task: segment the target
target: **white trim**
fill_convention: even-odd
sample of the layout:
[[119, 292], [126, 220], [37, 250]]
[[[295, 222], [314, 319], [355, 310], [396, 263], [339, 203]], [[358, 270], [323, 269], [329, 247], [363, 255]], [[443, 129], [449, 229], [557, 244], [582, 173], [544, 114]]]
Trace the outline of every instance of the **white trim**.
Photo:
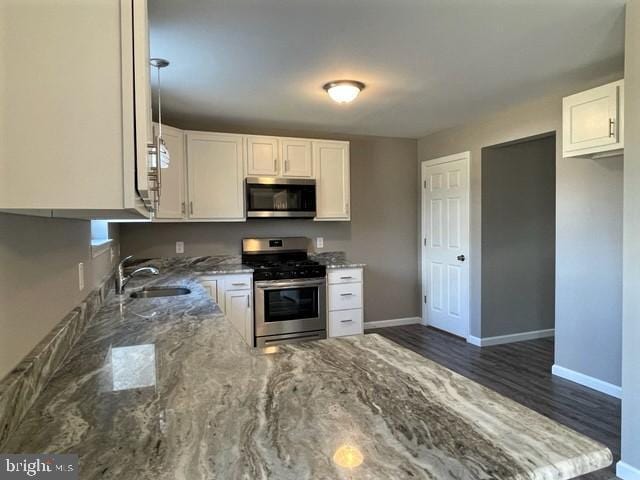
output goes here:
[[476, 337], [469, 335], [467, 339], [468, 343], [481, 347], [526, 341], [554, 336], [555, 332], [555, 329], [546, 329], [544, 330], [539, 330], [499, 336], [487, 337]]
[[372, 329], [413, 324], [420, 324], [421, 322], [420, 317], [405, 317], [407, 318], [402, 318], [385, 320], [368, 322], [364, 322], [364, 330]]
[[640, 469], [636, 468], [621, 460], [616, 465], [616, 476], [624, 480], [640, 480]]
[[622, 398], [622, 388], [618, 386], [598, 379], [576, 371], [554, 364], [552, 367], [552, 374], [562, 378], [617, 398]]
[[105, 253], [110, 250], [110, 246], [113, 242], [113, 239], [101, 239], [97, 240], [91, 240], [91, 246], [92, 258], [95, 258]]
[[[466, 160], [468, 192], [467, 197], [467, 214], [468, 218], [467, 227], [468, 252], [466, 254], [468, 261], [471, 255], [471, 223], [472, 219], [471, 200], [471, 151], [465, 151], [458, 153], [431, 159], [422, 160], [420, 167], [420, 190], [421, 194], [419, 199], [420, 225], [421, 227], [419, 240], [420, 262], [421, 270], [420, 274], [421, 296], [421, 323], [426, 326], [430, 325], [428, 317], [428, 310], [424, 299], [427, 294], [426, 289], [425, 273], [426, 247], [423, 241], [426, 231], [424, 207], [425, 197], [425, 190], [423, 187], [425, 180], [425, 168], [428, 167], [460, 160]], [[471, 311], [471, 263], [469, 260], [467, 271], [467, 288], [468, 296], [466, 333], [463, 338], [469, 337], [470, 333]]]

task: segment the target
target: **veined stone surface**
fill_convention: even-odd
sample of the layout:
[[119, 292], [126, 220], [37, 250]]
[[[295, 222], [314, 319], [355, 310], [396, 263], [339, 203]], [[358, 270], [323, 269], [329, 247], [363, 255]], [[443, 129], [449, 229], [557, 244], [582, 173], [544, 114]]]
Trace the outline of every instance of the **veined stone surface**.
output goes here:
[[133, 279], [128, 293], [143, 285], [181, 285], [193, 289], [187, 296], [147, 299], [110, 295], [83, 337], [5, 445], [4, 452], [79, 453], [81, 479], [279, 479], [567, 479], [608, 466], [613, 460], [608, 448], [482, 386], [375, 334], [251, 350], [221, 315], [197, 281], [204, 268], [165, 262], [160, 276]]

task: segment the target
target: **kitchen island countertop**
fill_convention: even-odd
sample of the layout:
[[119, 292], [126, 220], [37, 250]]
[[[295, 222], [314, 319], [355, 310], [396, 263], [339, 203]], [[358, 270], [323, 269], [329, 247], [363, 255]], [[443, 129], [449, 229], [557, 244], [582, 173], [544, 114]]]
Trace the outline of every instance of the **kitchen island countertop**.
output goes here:
[[[333, 479], [566, 479], [608, 466], [612, 460], [609, 449], [478, 384], [375, 334], [251, 350], [224, 318], [197, 279], [208, 270], [205, 262], [181, 262], [155, 261], [162, 269], [160, 276], [133, 279], [125, 296], [110, 295], [83, 337], [4, 447], [3, 452], [79, 453], [81, 479], [88, 479]], [[192, 289], [191, 295], [150, 299], [131, 299], [128, 294], [145, 285], [180, 285]]]

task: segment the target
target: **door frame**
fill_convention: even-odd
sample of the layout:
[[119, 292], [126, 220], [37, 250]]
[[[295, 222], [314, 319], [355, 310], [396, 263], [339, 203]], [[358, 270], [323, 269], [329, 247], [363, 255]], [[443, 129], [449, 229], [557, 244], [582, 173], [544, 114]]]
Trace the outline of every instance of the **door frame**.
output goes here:
[[[468, 220], [466, 228], [467, 231], [468, 247], [469, 252], [471, 248], [471, 182], [470, 175], [471, 155], [471, 151], [463, 151], [463, 152], [421, 161], [420, 198], [420, 225], [421, 225], [419, 242], [421, 255], [420, 263], [421, 267], [420, 281], [421, 289], [421, 323], [426, 326], [430, 326], [426, 299], [427, 292], [426, 269], [426, 264], [427, 260], [425, 236], [426, 232], [425, 213], [426, 189], [426, 168], [428, 167], [460, 160], [466, 160], [466, 168], [468, 188], [467, 202]], [[468, 340], [470, 333], [471, 305], [471, 256], [468, 252], [464, 252], [469, 262], [467, 272], [467, 290], [468, 294], [467, 317], [467, 321], [464, 338]]]

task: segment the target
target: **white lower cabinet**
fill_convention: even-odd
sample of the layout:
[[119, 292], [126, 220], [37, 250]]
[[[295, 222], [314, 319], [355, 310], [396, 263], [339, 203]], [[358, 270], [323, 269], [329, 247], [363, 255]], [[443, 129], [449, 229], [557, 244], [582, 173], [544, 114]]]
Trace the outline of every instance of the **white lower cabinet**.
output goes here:
[[252, 311], [251, 290], [233, 290], [225, 292], [225, 315], [227, 319], [247, 342], [248, 337], [253, 335], [251, 326], [253, 319]]
[[352, 269], [342, 269], [330, 270], [328, 274], [328, 337], [335, 337], [362, 334], [364, 330], [363, 323], [363, 271], [361, 267]]
[[200, 283], [210, 295], [214, 302], [216, 302], [228, 321], [240, 334], [249, 346], [253, 346], [254, 340], [253, 297], [252, 274], [222, 274], [224, 275], [206, 276], [200, 277]]

